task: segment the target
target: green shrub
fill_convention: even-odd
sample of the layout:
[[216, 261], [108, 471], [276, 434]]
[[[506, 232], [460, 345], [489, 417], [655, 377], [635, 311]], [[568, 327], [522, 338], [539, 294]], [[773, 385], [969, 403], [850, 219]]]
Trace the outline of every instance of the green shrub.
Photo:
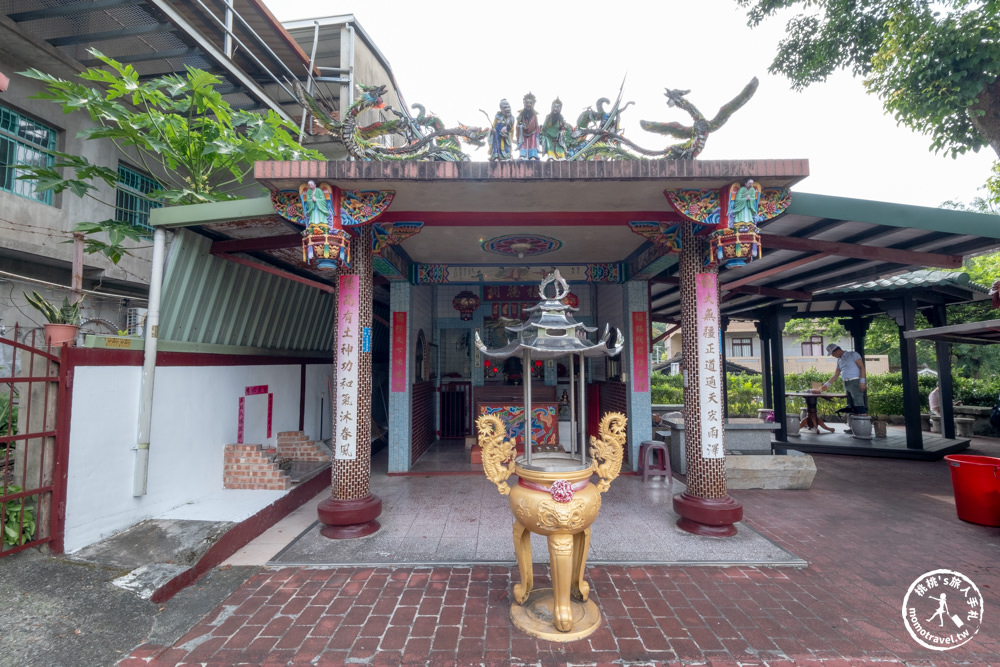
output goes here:
[[[761, 375], [727, 374], [728, 410], [729, 417], [756, 417], [758, 409], [764, 407], [762, 380]], [[870, 414], [901, 415], [903, 411], [902, 372], [868, 376], [868, 401]], [[980, 379], [957, 377], [953, 379], [953, 399], [969, 406], [994, 406], [1000, 393], [1000, 378]], [[653, 404], [683, 404], [683, 380], [681, 374], [670, 376], [655, 372], [651, 377], [651, 396]], [[785, 387], [788, 392], [809, 391], [814, 383], [822, 383], [829, 379], [829, 374], [811, 369], [803, 373], [785, 375]], [[918, 389], [922, 411], [928, 410], [928, 396], [938, 381], [935, 376], [918, 376]], [[846, 406], [846, 398], [818, 401], [818, 411], [823, 416], [833, 415], [837, 410]], [[788, 398], [786, 402], [786, 413], [796, 414], [806, 404], [803, 398]], [[827, 390], [833, 393], [843, 393], [843, 381], [839, 379]]]
[[651, 404], [683, 404], [683, 378], [681, 374], [678, 374], [670, 376], [659, 372], [651, 373]]
[[[953, 399], [962, 402], [963, 405], [992, 407], [997, 404], [1000, 393], [1000, 377], [993, 377], [988, 380], [960, 377], [954, 377], [953, 382]], [[928, 391], [933, 388], [933, 384]]]
[[[18, 433], [18, 407], [12, 404], [10, 391], [5, 387], [0, 389], [0, 437], [4, 436], [15, 435]], [[0, 443], [0, 454], [2, 452], [4, 445]]]
[[[22, 545], [34, 538], [36, 527], [34, 507], [34, 497], [27, 497], [14, 500], [9, 500], [4, 503], [4, 510], [0, 517], [0, 533], [3, 546], [17, 546]], [[11, 485], [6, 487], [7, 494], [16, 494], [22, 492], [22, 487]]]

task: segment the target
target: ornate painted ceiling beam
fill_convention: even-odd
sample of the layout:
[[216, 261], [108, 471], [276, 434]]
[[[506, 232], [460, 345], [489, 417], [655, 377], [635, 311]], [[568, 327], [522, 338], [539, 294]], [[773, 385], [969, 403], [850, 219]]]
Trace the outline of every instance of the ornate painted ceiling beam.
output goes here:
[[959, 268], [963, 265], [961, 256], [907, 250], [895, 248], [876, 247], [839, 242], [819, 240], [773, 234], [762, 234], [762, 242], [765, 248], [811, 252], [819, 252], [866, 260], [942, 268]]

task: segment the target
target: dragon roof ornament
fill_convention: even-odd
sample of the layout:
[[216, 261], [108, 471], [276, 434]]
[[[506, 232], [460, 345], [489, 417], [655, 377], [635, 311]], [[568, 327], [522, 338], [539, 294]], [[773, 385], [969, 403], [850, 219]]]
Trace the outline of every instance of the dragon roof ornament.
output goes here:
[[[357, 85], [361, 93], [339, 121], [328, 114], [297, 82], [294, 89], [300, 103], [325, 128], [342, 143], [353, 159], [365, 161], [467, 161], [471, 158], [462, 149], [462, 142], [480, 147], [490, 142], [490, 161], [514, 161], [518, 153], [515, 142], [537, 141], [537, 132], [523, 134], [515, 124], [521, 122], [520, 113], [515, 120], [505, 99], [500, 102], [501, 109], [485, 128], [471, 127], [460, 124], [448, 129], [437, 116], [427, 114], [422, 104], [411, 105], [419, 112], [416, 117], [386, 105], [383, 99], [388, 87]], [[693, 120], [690, 125], [674, 122], [640, 121], [640, 127], [646, 131], [683, 140], [660, 150], [645, 148], [626, 138], [620, 128], [621, 115], [632, 102], [621, 105], [623, 85], [611, 110], [604, 111], [609, 98], [601, 98], [578, 116], [576, 126], [560, 118], [557, 135], [550, 131], [548, 141], [558, 145], [558, 151], [549, 153], [549, 159], [574, 161], [593, 160], [634, 160], [645, 159], [684, 160], [695, 159], [703, 150], [709, 135], [724, 125], [734, 112], [746, 104], [757, 90], [758, 80], [754, 78], [710, 120], [686, 98], [688, 90], [666, 89], [667, 106], [685, 110]], [[359, 114], [370, 109], [383, 110], [383, 119], [363, 127], [357, 123]], [[388, 147], [379, 142], [387, 137], [394, 137], [402, 141], [400, 146]], [[538, 160], [538, 150], [524, 152], [534, 160]]]

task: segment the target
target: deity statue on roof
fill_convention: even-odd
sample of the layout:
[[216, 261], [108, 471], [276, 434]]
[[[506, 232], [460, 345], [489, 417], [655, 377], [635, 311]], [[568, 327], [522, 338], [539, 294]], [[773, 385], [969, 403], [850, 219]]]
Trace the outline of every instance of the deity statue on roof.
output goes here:
[[565, 122], [561, 112], [563, 104], [558, 98], [552, 102], [551, 111], [546, 117], [540, 131], [542, 152], [552, 159], [566, 159], [566, 146], [565, 135], [571, 127]]
[[499, 109], [496, 113], [491, 127], [489, 157], [489, 161], [509, 161], [512, 157], [512, 143], [515, 121], [509, 102], [505, 99], [500, 99]]
[[538, 114], [534, 107], [536, 99], [534, 95], [530, 92], [523, 97], [523, 108], [518, 115], [517, 135], [519, 156], [523, 160], [539, 160], [539, 134], [540, 130]]

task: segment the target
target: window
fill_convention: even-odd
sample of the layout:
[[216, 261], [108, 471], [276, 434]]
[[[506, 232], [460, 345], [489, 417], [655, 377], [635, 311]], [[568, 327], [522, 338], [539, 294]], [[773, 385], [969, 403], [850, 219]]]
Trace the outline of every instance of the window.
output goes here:
[[116, 220], [128, 223], [143, 230], [151, 232], [152, 228], [149, 222], [150, 210], [162, 206], [159, 202], [149, 199], [147, 195], [153, 191], [158, 190], [162, 187], [158, 182], [139, 172], [119, 163], [118, 172], [118, 185], [116, 197]]
[[752, 338], [748, 337], [734, 338], [731, 339], [732, 343], [732, 356], [737, 357], [753, 357], [753, 351]]
[[802, 356], [813, 356], [818, 357], [823, 356], [823, 336], [811, 336], [807, 341], [803, 341], [801, 345], [801, 350]]
[[53, 191], [38, 192], [35, 181], [17, 179], [24, 172], [13, 165], [48, 166], [55, 161], [47, 151], [56, 150], [57, 131], [21, 115], [8, 108], [0, 106], [0, 189], [27, 198], [51, 205], [53, 201]]

